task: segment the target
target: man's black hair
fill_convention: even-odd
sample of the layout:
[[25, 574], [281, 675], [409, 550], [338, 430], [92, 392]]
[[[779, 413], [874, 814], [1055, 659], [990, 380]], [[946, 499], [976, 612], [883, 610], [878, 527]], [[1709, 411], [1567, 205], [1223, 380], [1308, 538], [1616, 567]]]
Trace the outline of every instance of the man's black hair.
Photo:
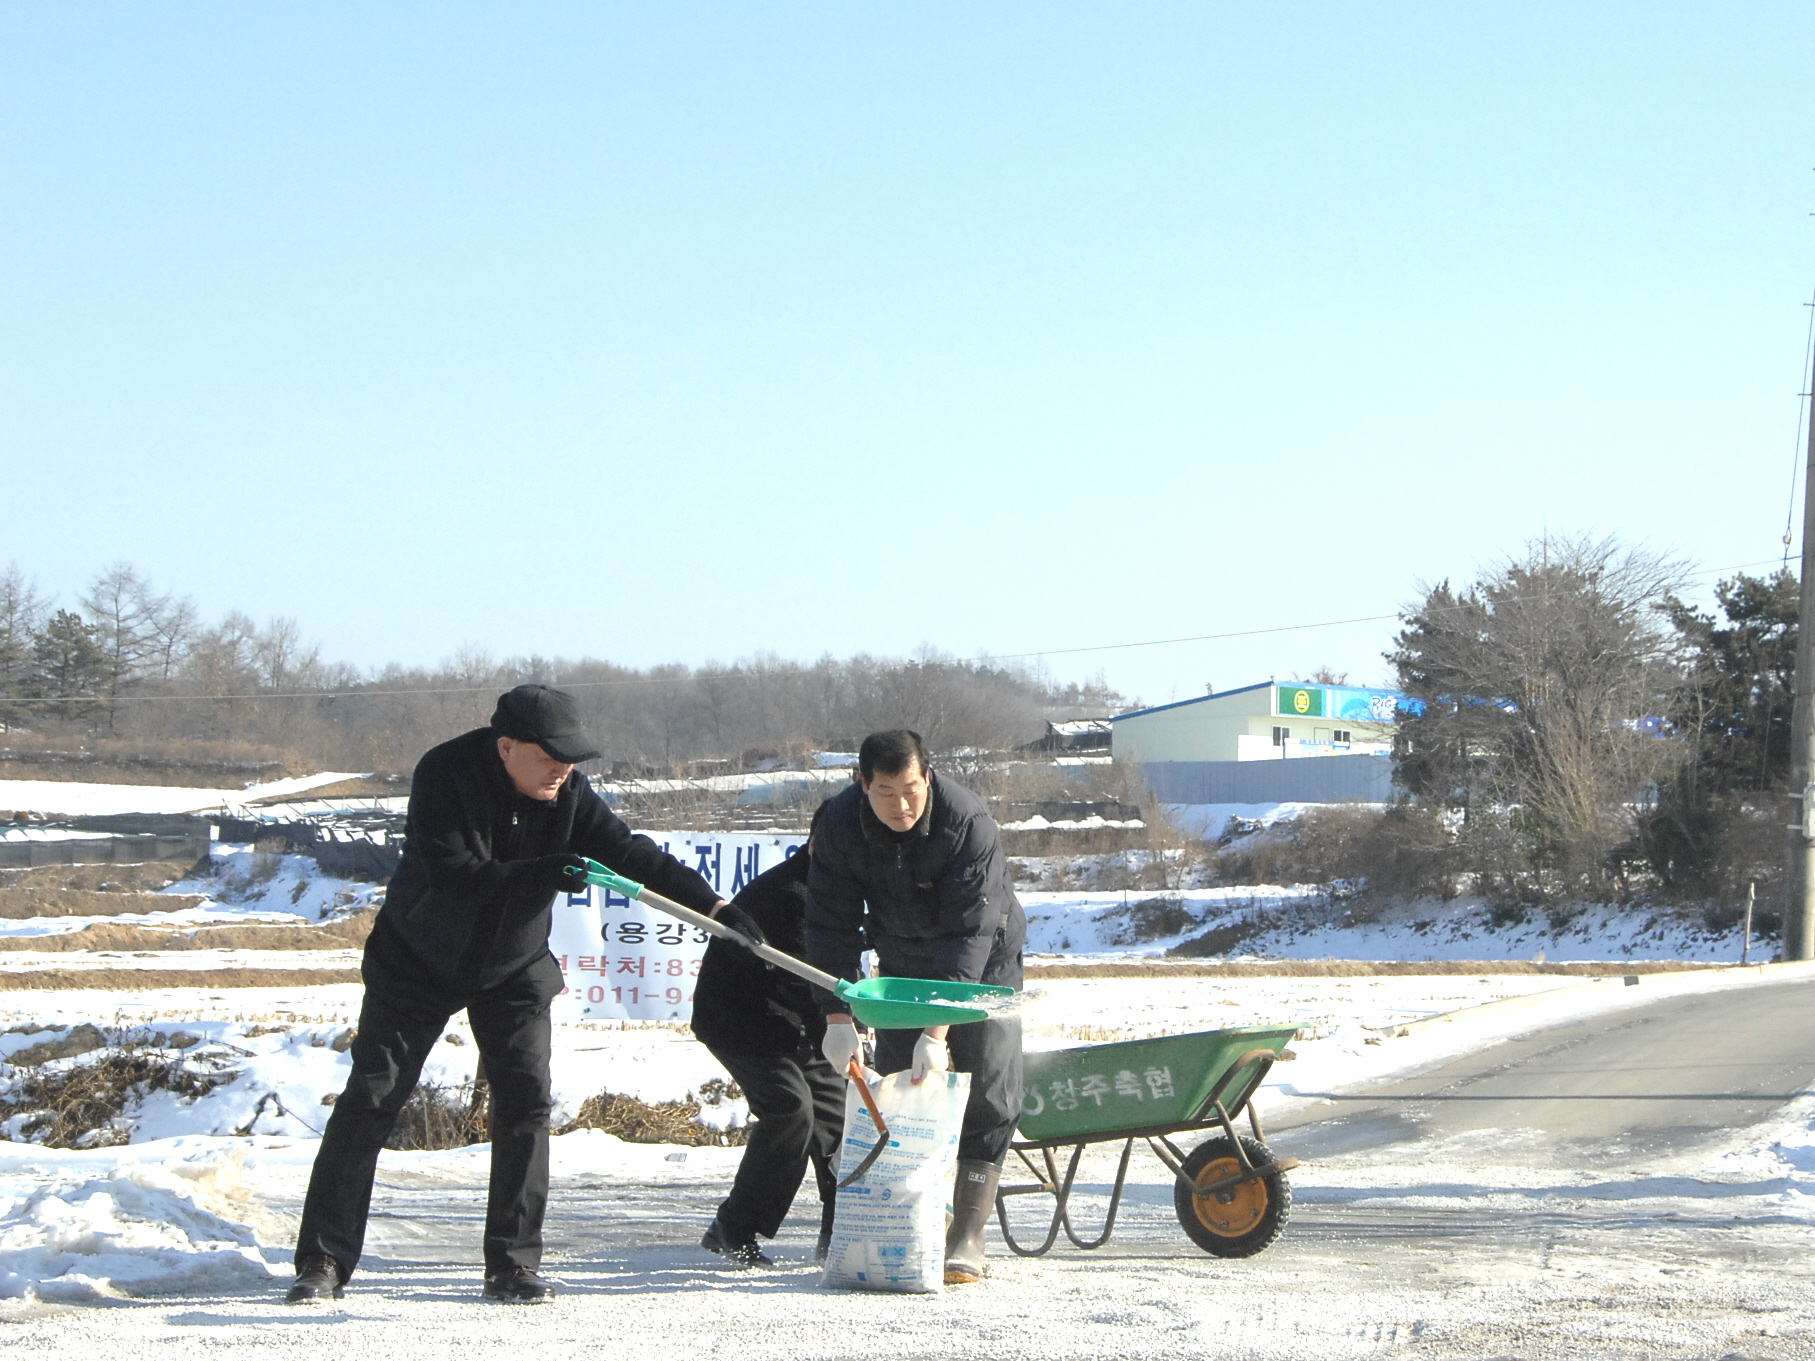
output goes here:
[[859, 753], [859, 771], [864, 783], [872, 782], [877, 772], [891, 776], [905, 773], [915, 761], [923, 774], [931, 769], [920, 735], [910, 730], [900, 729], [873, 733], [863, 740]]

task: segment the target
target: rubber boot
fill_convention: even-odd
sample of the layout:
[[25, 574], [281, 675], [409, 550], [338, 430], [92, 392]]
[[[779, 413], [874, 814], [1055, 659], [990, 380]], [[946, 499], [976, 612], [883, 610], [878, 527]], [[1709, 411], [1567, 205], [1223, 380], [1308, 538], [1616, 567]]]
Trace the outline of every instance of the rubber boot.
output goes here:
[[946, 1285], [978, 1282], [984, 1274], [985, 1230], [995, 1206], [1000, 1167], [993, 1163], [977, 1160], [960, 1160], [957, 1165], [952, 1220], [947, 1232], [944, 1275]]

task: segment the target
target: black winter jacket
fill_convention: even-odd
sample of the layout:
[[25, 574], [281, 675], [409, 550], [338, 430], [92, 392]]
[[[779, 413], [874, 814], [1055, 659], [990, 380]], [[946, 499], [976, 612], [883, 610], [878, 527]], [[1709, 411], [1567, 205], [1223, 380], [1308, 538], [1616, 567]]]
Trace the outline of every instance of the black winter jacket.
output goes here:
[[[806, 961], [837, 977], [857, 979], [864, 945], [876, 950], [884, 973], [968, 982], [1004, 980], [1018, 986], [1018, 962], [1025, 938], [1025, 916], [1012, 888], [998, 829], [980, 796], [933, 773], [927, 811], [909, 832], [897, 833], [877, 819], [861, 786], [855, 783], [830, 801], [815, 833], [809, 879], [811, 895], [806, 922]], [[819, 994], [822, 1008], [835, 1005], [829, 994]]]
[[719, 898], [705, 880], [619, 819], [576, 770], [551, 802], [531, 799], [516, 790], [498, 753], [495, 732], [483, 727], [431, 749], [416, 766], [408, 808], [405, 849], [377, 919], [367, 953], [378, 949], [393, 970], [399, 944], [423, 968], [425, 984], [461, 993], [492, 987], [547, 953], [552, 900], [561, 883], [537, 858], [563, 853], [585, 855], [685, 905], [709, 912]]
[[[713, 1050], [745, 1055], [787, 1057], [805, 1048], [817, 1050], [826, 1028], [810, 984], [785, 971], [770, 967], [741, 945], [714, 937], [707, 948], [694, 991], [691, 1026], [696, 1036]], [[797, 958], [803, 953], [804, 920], [808, 902], [808, 857], [804, 849], [752, 880], [732, 901], [755, 919], [774, 948]]]

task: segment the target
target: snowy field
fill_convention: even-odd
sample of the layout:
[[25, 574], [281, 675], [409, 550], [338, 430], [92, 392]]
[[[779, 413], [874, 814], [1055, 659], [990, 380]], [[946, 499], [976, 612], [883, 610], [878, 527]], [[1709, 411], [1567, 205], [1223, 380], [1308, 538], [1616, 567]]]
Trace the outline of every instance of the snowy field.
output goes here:
[[312, 924], [364, 911], [382, 900], [381, 885], [323, 875], [315, 861], [307, 856], [259, 854], [247, 845], [216, 842], [205, 872], [180, 879], [155, 892], [91, 897], [91, 904], [115, 909], [108, 912], [0, 919], [0, 950], [5, 948], [8, 938], [72, 934], [97, 925], [146, 926], [185, 931], [207, 926]]
[[[1495, 924], [1487, 906], [1469, 899], [1392, 908], [1366, 921], [1322, 920], [1330, 914], [1328, 893], [1312, 884], [1242, 886], [1178, 891], [1050, 892], [1018, 889], [1028, 920], [1028, 956], [1079, 959], [1152, 959], [1209, 933], [1224, 933], [1228, 942], [1208, 954], [1228, 958], [1400, 960], [1543, 959], [1554, 961], [1675, 960], [1685, 962], [1739, 962], [1740, 930], [1708, 931], [1697, 920], [1646, 910], [1597, 907], [1558, 924], [1537, 913], [1523, 923]], [[187, 930], [228, 924], [293, 925], [329, 921], [366, 910], [383, 899], [381, 886], [326, 876], [308, 856], [257, 854], [248, 845], [217, 843], [206, 871], [130, 901], [138, 912], [0, 919], [0, 950], [8, 937], [69, 934], [104, 923]], [[61, 955], [59, 968], [101, 962]], [[131, 964], [116, 954], [104, 960], [110, 968]], [[161, 910], [156, 897], [183, 899]]]
[[[1693, 1161], [1619, 1156], [1584, 1166], [1534, 1165], [1518, 1131], [1315, 1158], [1294, 1174], [1296, 1217], [1278, 1246], [1248, 1262], [1206, 1258], [1181, 1235], [1163, 1168], [1139, 1154], [1111, 1247], [1023, 1261], [1005, 1253], [993, 1228], [991, 1278], [983, 1287], [924, 1298], [853, 1296], [821, 1290], [809, 1258], [816, 1208], [783, 1228], [769, 1272], [727, 1273], [696, 1244], [742, 1153], [740, 1149], [628, 1144], [593, 1130], [556, 1137], [547, 1269], [563, 1286], [555, 1306], [526, 1313], [479, 1304], [475, 1290], [488, 1148], [384, 1155], [366, 1263], [345, 1302], [301, 1312], [276, 1303], [327, 1098], [343, 1086], [358, 985], [308, 983], [304, 970], [357, 968], [354, 948], [44, 948], [85, 929], [333, 926], [375, 905], [382, 889], [323, 876], [312, 860], [220, 845], [206, 871], [151, 894], [76, 900], [84, 915], [0, 918], [0, 972], [62, 974], [63, 990], [0, 992], [0, 1093], [16, 1099], [26, 1074], [69, 1070], [124, 1049], [157, 1056], [217, 1085], [197, 1099], [153, 1091], [78, 1151], [0, 1141], [0, 1335], [16, 1354], [166, 1354], [173, 1346], [288, 1356], [407, 1350], [427, 1356], [534, 1346], [656, 1356], [912, 1357], [1815, 1356], [1815, 1320], [1802, 1253], [1815, 1212], [1815, 1109], [1806, 1097]], [[1296, 1061], [1275, 1067], [1256, 1104], [1268, 1122], [1297, 1120], [1346, 1087], [1494, 1045], [1537, 1024], [1592, 1017], [1678, 993], [1752, 986], [1759, 973], [1619, 978], [1626, 961], [1736, 962], [1741, 941], [1690, 919], [1608, 909], [1497, 925], [1480, 904], [1427, 905], [1355, 920], [1313, 885], [1155, 893], [1025, 892], [1033, 966], [1145, 962], [1158, 976], [1079, 978], [1036, 972], [1021, 1006], [1030, 1050], [1259, 1023], [1297, 1027]], [[726, 1075], [681, 1024], [558, 1022], [554, 1066], [559, 1122], [607, 1090], [653, 1102], [698, 1100]], [[1404, 960], [1604, 961], [1609, 982], [1534, 972], [1220, 979], [1167, 972], [1166, 951], [1210, 937], [1206, 958]], [[471, 1082], [476, 1052], [463, 1017], [453, 1020], [424, 1077], [444, 1089]], [[1100, 1223], [1114, 1162], [1092, 1153], [1076, 1205], [1082, 1225]], [[68, 1044], [85, 1024], [103, 1031], [102, 1047], [29, 1068], [5, 1061], [36, 1046]], [[159, 986], [122, 991], [66, 986], [96, 971], [141, 970]], [[740, 1101], [706, 1098], [701, 1123], [734, 1128], [748, 1116]], [[285, 970], [280, 987], [228, 987], [220, 970]], [[1261, 822], [1290, 808], [1201, 809], [1206, 832], [1233, 816]], [[198, 986], [166, 986], [175, 970], [196, 972]], [[27, 1112], [0, 1133], [29, 1138]], [[1030, 1228], [1034, 1202], [1020, 1200], [1016, 1225]]]
[[[1526, 921], [1496, 924], [1489, 907], [1475, 900], [1395, 906], [1361, 922], [1332, 905], [1321, 887], [1260, 885], [1156, 893], [1148, 891], [1106, 893], [1017, 891], [1028, 918], [1028, 955], [1106, 959], [1155, 957], [1206, 935], [1222, 938], [1206, 957], [1431, 961], [1500, 959], [1596, 962], [1626, 960], [1738, 963], [1742, 947], [1740, 927], [1710, 932], [1698, 919], [1651, 910], [1596, 906], [1560, 923], [1534, 912]], [[1757, 940], [1753, 942], [1753, 960], [1760, 958]]]
[[250, 784], [240, 789], [216, 789], [89, 782], [0, 780], [0, 810], [27, 811], [46, 817], [104, 816], [133, 813], [175, 815], [216, 812], [256, 802], [276, 799], [364, 777], [357, 772], [324, 772], [311, 775]]
[[[1065, 1248], [1037, 1261], [1009, 1258], [992, 1232], [992, 1276], [984, 1286], [921, 1299], [823, 1292], [809, 1258], [814, 1214], [803, 1210], [777, 1241], [778, 1268], [755, 1275], [724, 1272], [695, 1246], [741, 1150], [627, 1144], [592, 1130], [556, 1138], [548, 1270], [565, 1288], [553, 1307], [525, 1312], [477, 1303], [476, 1279], [487, 1148], [384, 1155], [368, 1262], [343, 1303], [301, 1312], [276, 1303], [315, 1140], [307, 1129], [347, 1071], [335, 1042], [353, 1017], [359, 990], [345, 986], [220, 993], [9, 995], [0, 1018], [5, 1053], [58, 1037], [82, 1020], [138, 1027], [233, 1079], [193, 1103], [158, 1094], [134, 1115], [131, 1145], [73, 1151], [0, 1146], [0, 1335], [18, 1355], [96, 1348], [131, 1356], [179, 1345], [280, 1355], [408, 1349], [423, 1356], [534, 1342], [655, 1356], [1169, 1356], [1564, 1355], [1505, 1346], [1530, 1310], [1552, 1310], [1556, 1329], [1600, 1340], [1592, 1355], [1703, 1355], [1679, 1346], [1702, 1325], [1658, 1304], [1658, 1290], [1681, 1293], [1704, 1324], [1709, 1311], [1805, 1337], [1815, 1317], [1773, 1278], [1723, 1265], [1805, 1241], [1815, 1210], [1815, 1109], [1806, 1098], [1694, 1165], [1530, 1167], [1515, 1135], [1320, 1159], [1293, 1173], [1298, 1216], [1277, 1247], [1250, 1262], [1208, 1259], [1182, 1237], [1160, 1165], [1142, 1154], [1112, 1247], [1090, 1257]], [[1639, 986], [1605, 990], [1550, 976], [1323, 979], [1062, 979], [1031, 995], [1025, 1017], [1038, 1045], [1264, 1022], [1305, 1026], [1295, 1062], [1276, 1066], [1258, 1104], [1269, 1120], [1316, 1108], [1328, 1091], [1496, 1043], [1535, 1022], [1586, 1017], [1689, 991], [1751, 987], [1758, 972], [1645, 978]], [[703, 1048], [672, 1027], [562, 1025], [554, 1064], [564, 1107], [604, 1088], [662, 1101], [685, 1095], [719, 1072]], [[1552, 995], [1530, 1011], [1469, 1013], [1402, 1039], [1373, 1028], [1500, 998], [1525, 997], [1535, 987]], [[471, 1077], [471, 1036], [456, 1022], [431, 1062], [432, 1081]], [[1488, 1259], [1457, 1257], [1454, 1236], [1487, 1220], [1511, 1234]], [[1111, 1169], [1093, 1157], [1079, 1209], [1083, 1224], [1099, 1222]], [[1615, 1228], [1640, 1253], [1611, 1262], [1592, 1249], [1593, 1234]], [[1414, 1277], [1365, 1285], [1373, 1267], [1412, 1256]]]
[[[184, 1103], [162, 1090], [129, 1116], [122, 1129], [134, 1142], [191, 1134], [226, 1135], [239, 1128], [258, 1135], [307, 1137], [326, 1115], [322, 1099], [341, 1090], [351, 1063], [335, 1045], [356, 1021], [361, 991], [357, 984], [229, 989], [207, 997], [191, 989], [164, 989], [127, 997], [117, 992], [0, 993], [0, 1059], [59, 1038], [85, 1022], [137, 1044], [182, 1035], [184, 1062], [233, 1079], [199, 1101]], [[1382, 1035], [1408, 1021], [1581, 983], [1577, 978], [1536, 974], [1336, 979], [1122, 978], [1033, 982], [1021, 1011], [1029, 1049], [1257, 1024], [1297, 1026], [1303, 1036], [1296, 1065], [1276, 1067], [1269, 1092], [1308, 1080], [1323, 1084], [1359, 1063], [1371, 1072], [1379, 1067]], [[575, 1021], [556, 1023], [554, 1068], [557, 1124], [572, 1117], [586, 1098], [608, 1091], [655, 1103], [686, 1099], [726, 1073], [680, 1023]], [[452, 1020], [424, 1069], [424, 1081], [448, 1088], [473, 1081], [477, 1051], [463, 1015]], [[733, 1126], [743, 1120], [743, 1104], [729, 1101], [708, 1115]]]

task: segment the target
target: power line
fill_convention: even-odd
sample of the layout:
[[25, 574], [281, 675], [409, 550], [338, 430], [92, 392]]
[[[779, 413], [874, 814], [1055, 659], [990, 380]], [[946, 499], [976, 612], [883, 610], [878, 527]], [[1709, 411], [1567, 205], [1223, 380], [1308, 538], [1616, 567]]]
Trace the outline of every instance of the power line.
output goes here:
[[[955, 665], [978, 665], [1033, 658], [1137, 649], [1199, 642], [1220, 641], [1387, 621], [1401, 617], [1399, 611], [1385, 614], [1206, 634], [979, 656], [955, 659]], [[208, 702], [307, 699], [323, 700], [490, 693], [497, 689], [496, 682], [484, 685], [377, 689], [365, 687], [344, 690], [267, 691], [242, 694], [196, 695], [126, 695], [113, 697], [109, 702]], [[593, 689], [686, 682], [755, 679], [753, 672], [729, 671], [670, 677], [637, 676], [595, 681], [562, 681], [562, 688], [570, 690]], [[1775, 565], [1775, 560], [1760, 560], [1686, 573], [1686, 581], [1754, 567]], [[103, 696], [67, 696], [59, 697], [7, 698], [8, 704], [48, 704], [103, 700]], [[1502, 603], [1510, 603], [1520, 597], [1501, 597]]]
[[[1787, 504], [1785, 529], [1782, 538], [1783, 548], [1782, 565], [1786, 570], [1792, 538], [1792, 527], [1797, 487], [1797, 476], [1803, 461], [1804, 446], [1803, 441], [1804, 418], [1812, 392], [1799, 390], [1798, 398], [1797, 419]], [[1809, 380], [1812, 373], [1811, 362], [1815, 357], [1815, 300], [1803, 305], [1810, 311], [1808, 334], [1805, 344], [1805, 355], [1801, 370], [1802, 380]]]

